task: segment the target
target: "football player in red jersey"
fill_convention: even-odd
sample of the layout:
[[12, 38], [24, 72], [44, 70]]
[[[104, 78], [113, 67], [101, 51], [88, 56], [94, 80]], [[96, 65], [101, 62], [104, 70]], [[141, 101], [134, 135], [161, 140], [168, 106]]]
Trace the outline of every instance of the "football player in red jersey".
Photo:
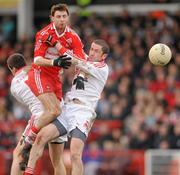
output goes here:
[[[64, 54], [71, 55], [75, 55], [80, 58], [85, 59], [85, 54], [83, 50], [83, 45], [79, 37], [68, 25], [69, 17], [69, 13], [67, 5], [63, 4], [58, 4], [51, 7], [51, 23], [36, 34], [36, 40], [34, 54], [34, 61], [32, 67], [28, 73], [28, 80], [26, 80], [26, 84], [30, 87], [31, 90], [43, 104], [44, 110], [43, 114], [39, 118], [38, 122], [32, 127], [29, 135], [25, 139], [26, 145], [33, 143], [37, 133], [43, 127], [52, 121], [61, 113], [60, 102], [62, 99], [62, 83], [60, 77], [62, 73], [62, 69], [60, 67], [65, 58], [66, 61], [65, 68], [69, 67], [70, 63], [67, 59], [67, 57], [63, 58], [56, 58]], [[54, 166], [56, 175], [65, 174], [63, 171], [63, 167], [61, 158], [60, 151], [64, 144], [50, 144], [50, 148], [51, 152], [50, 156]], [[26, 154], [29, 151], [24, 148]], [[56, 143], [60, 141], [54, 142]]]
[[[40, 129], [54, 119], [60, 114], [61, 110], [59, 106], [59, 102], [62, 98], [62, 83], [60, 77], [61, 72], [62, 74], [62, 69], [58, 67], [51, 67], [56, 65], [59, 63], [54, 59], [61, 55], [65, 54], [69, 55], [73, 54], [80, 58], [85, 58], [85, 54], [83, 50], [83, 45], [78, 35], [67, 25], [69, 20], [69, 13], [67, 5], [63, 4], [58, 4], [51, 7], [51, 23], [36, 34], [36, 39], [34, 55], [34, 62], [31, 69], [29, 73], [29, 78], [26, 82], [31, 89], [34, 93], [39, 99], [42, 103], [44, 107], [44, 112], [37, 125], [32, 128], [32, 133], [29, 138], [26, 139], [26, 141], [33, 142], [32, 136], [35, 136]], [[59, 48], [55, 46], [59, 44]]]

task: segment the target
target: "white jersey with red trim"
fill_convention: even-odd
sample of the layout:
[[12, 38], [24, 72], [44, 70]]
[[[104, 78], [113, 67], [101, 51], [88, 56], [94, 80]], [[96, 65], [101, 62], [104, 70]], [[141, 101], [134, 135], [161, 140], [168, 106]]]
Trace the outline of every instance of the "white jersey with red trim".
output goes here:
[[86, 77], [84, 77], [88, 80], [83, 84], [85, 85], [85, 89], [83, 90], [76, 89], [76, 87], [77, 86], [73, 85], [70, 91], [66, 95], [66, 101], [71, 100], [74, 98], [78, 99], [83, 103], [94, 110], [96, 107], [97, 103], [100, 98], [102, 92], [108, 77], [109, 70], [107, 64], [103, 62], [85, 62], [79, 61], [78, 65], [76, 67], [86, 73]]
[[11, 85], [10, 90], [12, 95], [21, 103], [27, 106], [31, 112], [33, 116], [39, 117], [43, 112], [43, 107], [41, 103], [37, 97], [33, 94], [29, 87], [25, 82], [26, 81], [28, 77], [27, 72], [22, 69], [20, 70], [19, 70], [13, 78], [11, 82]]

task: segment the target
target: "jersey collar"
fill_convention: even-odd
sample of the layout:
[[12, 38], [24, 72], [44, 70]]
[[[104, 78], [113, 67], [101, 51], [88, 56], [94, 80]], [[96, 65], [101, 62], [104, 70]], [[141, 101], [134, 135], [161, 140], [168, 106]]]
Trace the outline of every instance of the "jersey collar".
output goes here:
[[15, 76], [21, 72], [26, 66], [23, 67], [19, 69], [15, 72]]
[[59, 33], [57, 31], [54, 23], [52, 23], [53, 29], [54, 29], [56, 34], [58, 37], [62, 37], [68, 30], [68, 27], [66, 25], [64, 32], [63, 33], [59, 35]]

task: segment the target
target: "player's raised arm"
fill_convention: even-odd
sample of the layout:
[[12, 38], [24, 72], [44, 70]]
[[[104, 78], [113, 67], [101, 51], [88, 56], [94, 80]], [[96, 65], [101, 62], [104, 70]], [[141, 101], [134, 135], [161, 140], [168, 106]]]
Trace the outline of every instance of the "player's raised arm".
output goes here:
[[71, 57], [69, 57], [66, 55], [61, 55], [63, 56], [59, 56], [58, 58], [51, 60], [43, 59], [45, 58], [38, 56], [40, 57], [35, 57], [34, 62], [34, 64], [41, 66], [56, 66], [61, 67], [65, 69], [66, 69], [70, 68], [68, 67], [71, 66]]
[[38, 34], [36, 35], [36, 39], [34, 55], [35, 56], [34, 59], [34, 64], [40, 66], [56, 66], [61, 67], [67, 69], [70, 65], [71, 67], [71, 58], [66, 55], [59, 56], [55, 59], [47, 59], [45, 58], [45, 54], [47, 50], [48, 46], [49, 47], [46, 42], [48, 42], [49, 39], [48, 39], [49, 34], [45, 34], [47, 33], [43, 34]]

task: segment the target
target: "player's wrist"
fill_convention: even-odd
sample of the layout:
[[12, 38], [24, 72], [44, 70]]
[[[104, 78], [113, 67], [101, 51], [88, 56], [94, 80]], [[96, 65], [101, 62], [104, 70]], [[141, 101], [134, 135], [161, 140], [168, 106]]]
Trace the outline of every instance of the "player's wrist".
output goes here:
[[61, 62], [60, 64], [61, 60], [58, 58], [54, 59], [52, 62], [52, 66], [60, 66]]
[[80, 74], [77, 76], [84, 78], [86, 76], [82, 73], [78, 73]]

